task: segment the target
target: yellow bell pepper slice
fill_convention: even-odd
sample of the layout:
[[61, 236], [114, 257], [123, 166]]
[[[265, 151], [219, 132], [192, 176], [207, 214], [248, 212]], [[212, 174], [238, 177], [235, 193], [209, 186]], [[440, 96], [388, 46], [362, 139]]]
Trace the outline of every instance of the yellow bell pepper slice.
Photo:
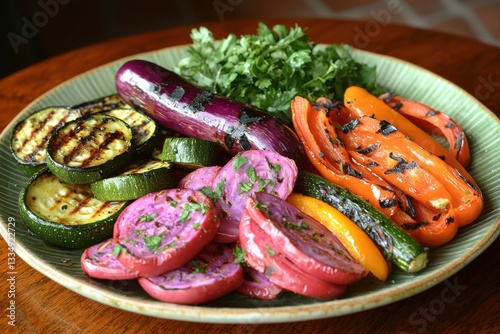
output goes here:
[[389, 273], [389, 267], [381, 252], [375, 244], [363, 230], [347, 217], [335, 208], [320, 200], [297, 193], [293, 193], [288, 196], [287, 201], [299, 209], [299, 210], [315, 219], [322, 224], [334, 234], [346, 248], [354, 259], [381, 281], [385, 281]]

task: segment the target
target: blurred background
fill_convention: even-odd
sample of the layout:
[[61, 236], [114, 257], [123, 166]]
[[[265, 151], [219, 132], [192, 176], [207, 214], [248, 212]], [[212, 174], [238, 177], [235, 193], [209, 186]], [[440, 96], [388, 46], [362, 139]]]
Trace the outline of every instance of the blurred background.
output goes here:
[[350, 19], [370, 21], [377, 21], [382, 25], [389, 24], [400, 24], [446, 32], [478, 40], [488, 44], [500, 47], [500, 0], [301, 0], [171, 0], [165, 1], [149, 0], [0, 0], [0, 25], [3, 37], [0, 46], [0, 78], [49, 57], [77, 48], [117, 37], [153, 30], [188, 24], [201, 24], [208, 21], [232, 20], [242, 18], [296, 18], [311, 17]]

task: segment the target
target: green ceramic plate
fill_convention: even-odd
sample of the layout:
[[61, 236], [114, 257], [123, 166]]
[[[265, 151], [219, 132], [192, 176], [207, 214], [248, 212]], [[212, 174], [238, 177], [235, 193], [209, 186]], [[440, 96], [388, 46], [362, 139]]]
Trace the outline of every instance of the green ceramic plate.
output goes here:
[[[401, 95], [421, 101], [446, 112], [461, 123], [469, 137], [473, 157], [470, 172], [484, 192], [486, 202], [483, 213], [475, 223], [463, 229], [452, 242], [431, 252], [428, 267], [416, 276], [394, 271], [385, 284], [368, 278], [350, 287], [345, 298], [332, 301], [324, 301], [307, 298], [292, 294], [285, 294], [273, 301], [254, 300], [237, 293], [233, 293], [203, 306], [183, 306], [158, 302], [149, 297], [135, 281], [107, 281], [91, 279], [82, 272], [79, 265], [81, 251], [67, 251], [48, 246], [29, 232], [20, 217], [17, 208], [18, 193], [26, 179], [10, 155], [8, 143], [13, 126], [21, 118], [42, 107], [53, 105], [72, 105], [106, 95], [114, 92], [114, 74], [126, 58], [92, 70], [64, 83], [37, 99], [22, 111], [1, 134], [0, 149], [1, 164], [0, 169], [0, 193], [0, 231], [4, 239], [8, 240], [8, 223], [15, 220], [16, 251], [18, 255], [32, 267], [63, 286], [96, 301], [125, 310], [156, 317], [211, 323], [268, 323], [307, 320], [344, 315], [384, 305], [410, 296], [429, 288], [454, 274], [474, 259], [498, 237], [500, 221], [500, 182], [497, 158], [500, 154], [500, 122], [496, 116], [469, 94], [447, 81], [421, 68], [393, 58], [356, 50], [354, 56], [360, 60], [377, 66], [380, 83]], [[185, 55], [186, 47], [182, 46], [130, 57], [150, 60], [172, 69], [179, 59]]]

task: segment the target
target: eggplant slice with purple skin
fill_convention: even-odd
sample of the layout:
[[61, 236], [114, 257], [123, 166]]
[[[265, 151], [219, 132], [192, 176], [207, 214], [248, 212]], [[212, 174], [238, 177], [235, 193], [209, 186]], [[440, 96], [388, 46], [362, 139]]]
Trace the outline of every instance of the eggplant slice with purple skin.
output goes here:
[[117, 92], [128, 104], [150, 116], [161, 125], [188, 136], [219, 143], [226, 151], [233, 155], [238, 152], [254, 149], [274, 151], [295, 160], [299, 165], [305, 157], [302, 145], [294, 132], [287, 126], [278, 120], [262, 111], [242, 102], [212, 94], [193, 85], [185, 80], [177, 74], [158, 65], [144, 60], [131, 60], [122, 65], [116, 74], [115, 81]]
[[139, 272], [140, 276], [147, 277], [156, 276], [179, 267], [190, 261], [205, 246], [211, 242], [217, 231], [219, 224], [216, 211], [212, 201], [200, 192], [189, 189], [179, 189], [175, 188], [148, 194], [136, 200], [124, 209], [115, 224], [113, 239], [119, 249], [118, 260], [131, 270]]
[[161, 301], [180, 304], [199, 304], [213, 300], [237, 289], [244, 281], [242, 265], [234, 262], [234, 256], [231, 248], [226, 245], [211, 243], [203, 249], [190, 261], [181, 267], [154, 277], [144, 278], [139, 278], [139, 283], [150, 296]]
[[214, 178], [211, 191], [207, 192], [206, 188], [200, 190], [213, 200], [219, 212], [220, 226], [218, 233], [215, 239], [218, 242], [236, 242], [238, 238], [238, 228], [241, 216], [246, 202], [246, 198], [258, 192], [268, 192], [284, 199], [292, 192], [298, 172], [297, 166], [294, 161], [275, 152], [260, 150], [250, 150], [238, 154], [218, 171]]

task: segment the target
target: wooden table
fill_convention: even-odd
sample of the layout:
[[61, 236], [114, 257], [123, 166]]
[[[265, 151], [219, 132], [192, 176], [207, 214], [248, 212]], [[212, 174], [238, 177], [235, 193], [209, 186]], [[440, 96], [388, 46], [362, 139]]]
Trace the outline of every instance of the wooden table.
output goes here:
[[[441, 309], [431, 311], [432, 301], [440, 298], [447, 286], [441, 283], [417, 295], [386, 306], [341, 317], [297, 323], [258, 325], [226, 325], [194, 323], [153, 318], [116, 309], [85, 298], [62, 287], [30, 267], [18, 258], [16, 266], [18, 272], [16, 304], [17, 316], [16, 333], [123, 333], [128, 332], [161, 333], [239, 333], [243, 334], [292, 333], [492, 333], [500, 332], [500, 309], [498, 301], [499, 267], [497, 241], [475, 260], [448, 280], [463, 287], [456, 299]], [[326, 43], [344, 42], [363, 49], [404, 59], [428, 69], [458, 85], [481, 100], [490, 109], [500, 116], [500, 49], [471, 40], [434, 32], [398, 26], [382, 26], [375, 22], [336, 21], [319, 19], [301, 20], [263, 20], [269, 25], [280, 23], [290, 26], [296, 23], [308, 28], [307, 32], [314, 41]], [[0, 129], [4, 129], [13, 117], [31, 101], [58, 84], [80, 73], [124, 56], [190, 42], [189, 32], [194, 26], [183, 27], [146, 33], [109, 41], [69, 52], [47, 60], [8, 76], [0, 81]], [[230, 34], [255, 33], [258, 21], [227, 21], [206, 24], [218, 39]], [[0, 242], [0, 261], [5, 264], [7, 260], [7, 247], [3, 238]], [[7, 328], [5, 305], [3, 301], [0, 328]], [[6, 278], [2, 276], [1, 301], [7, 295]]]

